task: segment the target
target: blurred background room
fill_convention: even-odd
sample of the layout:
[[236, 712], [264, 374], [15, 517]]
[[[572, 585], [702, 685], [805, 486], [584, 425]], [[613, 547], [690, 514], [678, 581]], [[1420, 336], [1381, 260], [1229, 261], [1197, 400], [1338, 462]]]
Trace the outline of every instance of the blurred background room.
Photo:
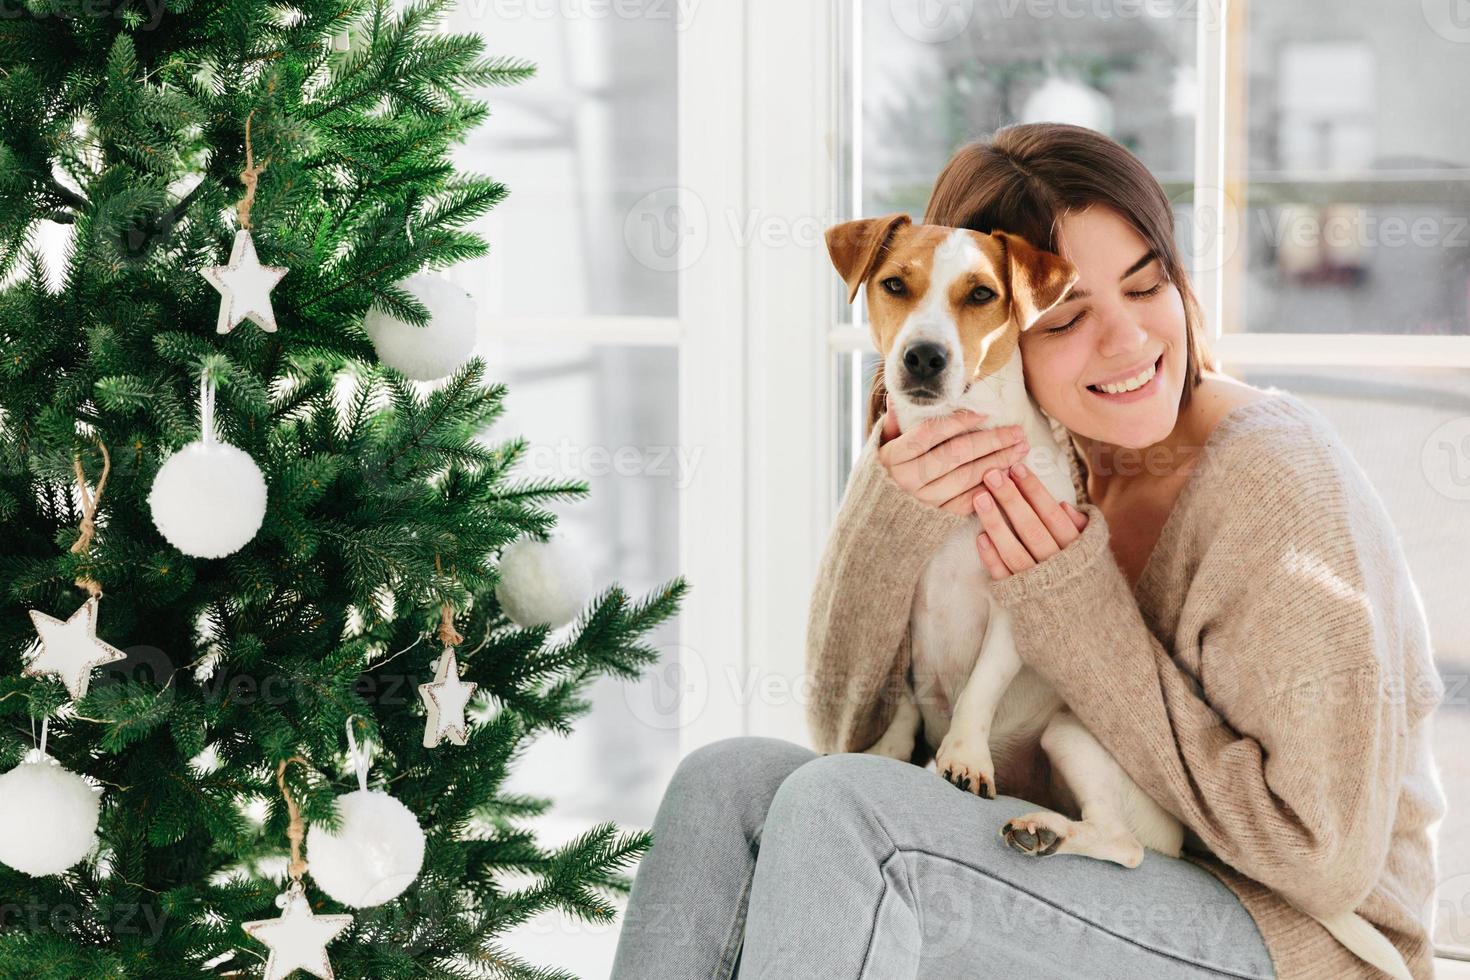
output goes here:
[[[510, 196], [479, 223], [492, 251], [452, 274], [480, 299], [482, 356], [509, 391], [507, 413], [486, 440], [522, 434], [533, 444], [524, 475], [586, 479], [591, 495], [560, 507], [560, 524], [586, 547], [594, 578], [640, 594], [679, 574], [691, 582], [680, 616], [658, 630], [659, 664], [634, 683], [601, 678], [573, 732], [539, 740], [508, 786], [556, 800], [538, 831], [550, 846], [605, 820], [646, 829], [678, 759], [705, 742], [743, 733], [806, 740], [802, 675], [807, 594], [862, 431], [864, 400], [876, 361], [860, 307], [847, 307], [821, 238], [829, 225], [903, 209], [919, 219], [936, 173], [957, 146], [1015, 121], [1067, 121], [1104, 131], [1138, 154], [1168, 190], [1221, 369], [1250, 383], [1289, 388], [1336, 424], [1395, 519], [1424, 603], [1447, 691], [1435, 735], [1450, 816], [1441, 824], [1437, 942], [1444, 956], [1470, 958], [1470, 441], [1470, 10], [1463, 0], [1247, 2], [1181, 0], [463, 0], [446, 29], [482, 32], [491, 51], [536, 62], [534, 79], [486, 94], [493, 113], [457, 162], [508, 184]], [[589, 925], [556, 914], [525, 923], [504, 942], [532, 962], [598, 978], [609, 971], [618, 925]], [[1470, 976], [1470, 970], [1446, 960], [1441, 976]]]

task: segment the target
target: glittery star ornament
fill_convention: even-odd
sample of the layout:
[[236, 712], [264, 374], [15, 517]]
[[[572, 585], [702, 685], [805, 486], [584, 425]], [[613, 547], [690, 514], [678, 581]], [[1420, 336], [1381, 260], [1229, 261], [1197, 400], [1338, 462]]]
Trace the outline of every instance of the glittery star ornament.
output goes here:
[[93, 595], [64, 622], [37, 610], [30, 610], [30, 616], [39, 635], [40, 652], [22, 669], [22, 676], [54, 675], [62, 680], [74, 700], [79, 700], [86, 696], [93, 670], [100, 666], [127, 658], [125, 653], [96, 637], [99, 597]]
[[435, 681], [419, 685], [419, 690], [427, 711], [427, 721], [423, 745], [427, 748], [437, 747], [445, 737], [454, 744], [462, 746], [467, 743], [465, 712], [468, 703], [477, 686], [474, 682], [461, 682], [455, 651], [447, 647], [437, 663]]
[[325, 947], [352, 924], [352, 915], [314, 915], [303, 893], [291, 890], [286, 896], [282, 914], [279, 918], [243, 923], [242, 928], [246, 933], [269, 948], [270, 954], [264, 974], [265, 980], [283, 980], [298, 969], [324, 980], [334, 980], [334, 974]]
[[228, 264], [205, 268], [201, 274], [221, 293], [222, 300], [217, 326], [217, 333], [227, 334], [247, 318], [267, 332], [276, 332], [277, 326], [269, 295], [271, 290], [289, 270], [284, 267], [261, 266], [249, 230], [243, 228], [237, 230]]

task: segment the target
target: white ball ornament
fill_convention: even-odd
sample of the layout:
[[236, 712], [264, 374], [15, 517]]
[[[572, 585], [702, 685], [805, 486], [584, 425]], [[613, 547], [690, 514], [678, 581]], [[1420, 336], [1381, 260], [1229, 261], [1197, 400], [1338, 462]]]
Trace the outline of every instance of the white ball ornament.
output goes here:
[[0, 861], [11, 868], [34, 877], [60, 874], [83, 860], [94, 849], [100, 808], [99, 792], [80, 776], [65, 769], [48, 757], [37, 757], [0, 776]]
[[247, 453], [226, 443], [199, 441], [186, 445], [167, 460], [158, 473], [148, 498], [153, 522], [165, 539], [185, 554], [202, 558], [222, 558], [239, 550], [253, 538], [262, 525], [267, 505], [267, 484], [258, 466]]
[[306, 840], [307, 858], [313, 879], [326, 895], [345, 905], [356, 908], [376, 906], [398, 897], [414, 882], [422, 866], [426, 839], [413, 813], [398, 800], [380, 791], [360, 790], [340, 796], [336, 802], [340, 816], [340, 830], [335, 834], [315, 824], [309, 829]]
[[495, 594], [502, 609], [511, 620], [521, 627], [544, 625], [556, 628], [570, 622], [585, 606], [591, 587], [591, 574], [584, 551], [562, 537], [553, 537], [549, 540], [521, 539], [504, 548], [499, 565], [500, 577]]
[[477, 340], [477, 310], [473, 297], [469, 293], [445, 279], [433, 275], [417, 274], [396, 284], [420, 301], [429, 311], [429, 322], [421, 327], [404, 322], [374, 305], [365, 316], [363, 324], [381, 361], [413, 380], [430, 381], [449, 376], [471, 358]]

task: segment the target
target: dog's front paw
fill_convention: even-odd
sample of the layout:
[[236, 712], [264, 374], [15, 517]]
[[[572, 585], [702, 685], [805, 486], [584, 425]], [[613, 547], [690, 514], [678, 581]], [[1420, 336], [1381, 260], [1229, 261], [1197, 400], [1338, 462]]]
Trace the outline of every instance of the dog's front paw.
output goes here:
[[948, 781], [959, 788], [988, 799], [994, 799], [997, 791], [993, 764], [986, 737], [957, 736], [952, 729], [943, 740], [935, 756], [936, 770]]

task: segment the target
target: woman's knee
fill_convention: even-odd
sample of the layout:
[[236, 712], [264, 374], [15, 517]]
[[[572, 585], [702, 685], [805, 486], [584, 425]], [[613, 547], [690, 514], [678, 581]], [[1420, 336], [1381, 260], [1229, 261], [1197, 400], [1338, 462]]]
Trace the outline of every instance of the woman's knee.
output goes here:
[[818, 757], [815, 752], [796, 743], [782, 739], [762, 736], [733, 736], [707, 743], [691, 751], [680, 760], [671, 780], [671, 788], [677, 786], [680, 792], [692, 792], [723, 797], [745, 798], [752, 794], [769, 796], [793, 770]]
[[925, 770], [882, 756], [856, 753], [836, 753], [815, 757], [794, 770], [780, 785], [771, 803], [766, 825], [779, 824], [803, 828], [824, 826], [835, 820], [849, 819], [872, 820], [871, 812], [880, 806], [882, 800], [895, 800], [897, 794], [911, 793], [914, 788], [913, 782]]

